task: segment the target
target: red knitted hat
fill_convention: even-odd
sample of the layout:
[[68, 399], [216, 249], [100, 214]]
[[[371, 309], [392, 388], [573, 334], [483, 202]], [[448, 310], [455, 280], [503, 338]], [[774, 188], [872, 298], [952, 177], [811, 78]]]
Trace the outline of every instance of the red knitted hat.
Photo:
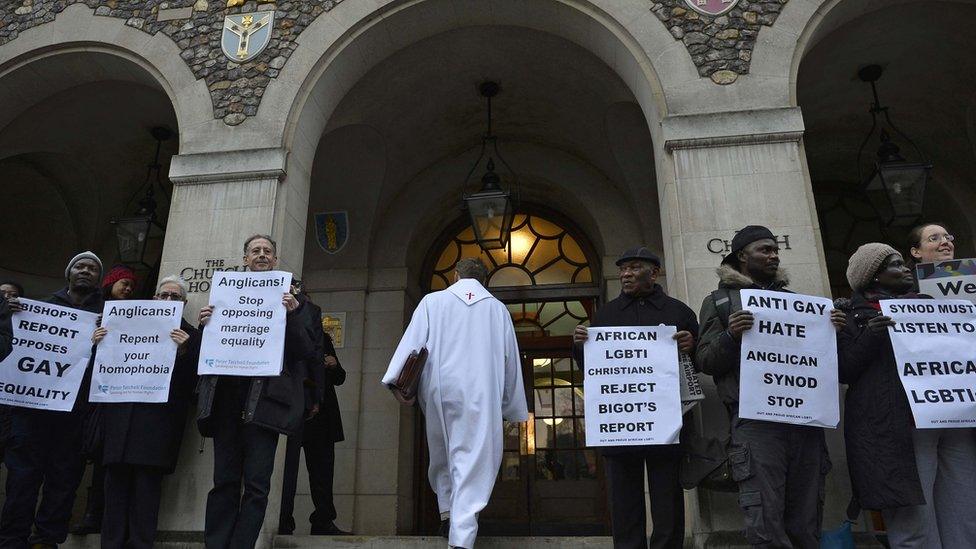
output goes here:
[[136, 279], [136, 274], [132, 269], [124, 265], [116, 265], [106, 274], [102, 282], [102, 288], [111, 287], [116, 282], [123, 279], [129, 279], [135, 281]]

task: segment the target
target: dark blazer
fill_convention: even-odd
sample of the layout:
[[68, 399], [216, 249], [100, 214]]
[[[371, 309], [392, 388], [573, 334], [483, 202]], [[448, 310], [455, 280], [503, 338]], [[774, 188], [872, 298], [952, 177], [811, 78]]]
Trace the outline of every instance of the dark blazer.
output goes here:
[[838, 300], [835, 306], [847, 313], [847, 324], [838, 336], [839, 381], [848, 385], [845, 401], [844, 431], [850, 476], [854, 495], [863, 508], [874, 510], [925, 504], [915, 458], [912, 430], [914, 423], [909, 403], [898, 374], [898, 369], [888, 333], [873, 333], [866, 327], [869, 320], [880, 314], [876, 300], [869, 300], [859, 293], [855, 293], [850, 300]]
[[12, 350], [12, 327], [11, 312], [6, 299], [0, 298], [0, 361], [6, 358]]
[[168, 403], [118, 403], [102, 404], [103, 435], [104, 439], [103, 464], [125, 464], [158, 467], [169, 473], [174, 473], [184, 433], [187, 413], [197, 379], [196, 374], [201, 337], [201, 333], [183, 320], [181, 328], [191, 335], [183, 353], [177, 356], [172, 375]]
[[[344, 383], [347, 374], [339, 362], [334, 368], [326, 368], [324, 364], [324, 356], [334, 356], [338, 363], [338, 358], [331, 336], [323, 331], [321, 322], [322, 316], [321, 308], [303, 295], [307, 331], [314, 344], [316, 360], [309, 361], [309, 377], [313, 387], [313, 403], [320, 405], [319, 415], [326, 421], [314, 422], [315, 426], [324, 426], [326, 432], [316, 433], [317, 436], [325, 436], [334, 443], [344, 440], [344, 435], [335, 387]], [[306, 424], [305, 429], [308, 430], [310, 424]]]
[[[697, 339], [699, 327], [694, 311], [680, 301], [667, 295], [660, 286], [655, 284], [653, 291], [649, 296], [638, 298], [623, 294], [601, 307], [592, 318], [590, 327], [637, 326], [656, 326], [662, 324], [676, 327], [678, 331], [689, 331]], [[668, 452], [660, 447], [638, 446], [601, 447], [601, 452], [605, 455], [615, 455], [639, 451], [644, 452], [650, 450]], [[582, 345], [574, 345], [574, 356], [581, 371], [585, 372]]]
[[306, 402], [304, 387], [310, 361], [314, 360], [314, 345], [308, 333], [302, 312], [304, 305], [287, 315], [283, 368], [281, 374], [277, 376], [246, 378], [236, 378], [232, 376], [201, 376], [198, 385], [198, 411], [197, 422], [200, 433], [206, 437], [213, 437], [216, 430], [216, 418], [214, 406], [219, 378], [225, 378], [229, 381], [240, 381], [248, 384], [246, 400], [243, 411], [243, 420], [270, 430], [289, 435], [300, 433], [304, 421]]

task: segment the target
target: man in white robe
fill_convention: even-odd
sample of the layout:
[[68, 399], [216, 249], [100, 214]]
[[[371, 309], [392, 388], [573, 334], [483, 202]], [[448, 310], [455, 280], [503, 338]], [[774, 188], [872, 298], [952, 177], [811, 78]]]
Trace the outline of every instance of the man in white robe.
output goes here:
[[460, 260], [455, 268], [455, 283], [447, 289], [429, 294], [421, 300], [382, 380], [384, 384], [394, 383], [410, 352], [426, 347], [429, 354], [421, 377], [418, 398], [424, 414], [430, 458], [429, 479], [437, 498], [442, 520], [450, 520], [448, 543], [452, 547], [472, 549], [478, 530], [477, 516], [489, 500], [501, 462], [503, 450], [503, 420], [524, 422], [528, 418], [519, 351], [509, 310], [483, 287], [487, 271], [481, 260], [468, 258]]

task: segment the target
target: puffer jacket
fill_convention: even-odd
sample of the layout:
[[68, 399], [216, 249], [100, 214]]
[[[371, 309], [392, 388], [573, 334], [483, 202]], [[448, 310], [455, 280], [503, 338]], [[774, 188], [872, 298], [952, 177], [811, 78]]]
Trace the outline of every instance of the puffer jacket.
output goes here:
[[[700, 371], [713, 377], [718, 392], [732, 417], [738, 414], [740, 351], [741, 342], [734, 340], [725, 325], [726, 319], [722, 319], [712, 295], [708, 295], [704, 298], [699, 316], [700, 329], [695, 362]], [[755, 289], [787, 292], [788, 279], [785, 272], [781, 269], [771, 284], [765, 287], [761, 286], [749, 277], [724, 264], [717, 271], [719, 278], [718, 290], [727, 290], [731, 303], [730, 314], [742, 309], [740, 291], [744, 289]]]
[[870, 319], [881, 314], [876, 300], [866, 298], [862, 293], [855, 293], [850, 300], [838, 300], [834, 306], [847, 314], [847, 324], [838, 337], [839, 381], [848, 385], [845, 401], [844, 430], [849, 471], [854, 495], [863, 508], [876, 510], [925, 504], [916, 464], [912, 434], [914, 423], [909, 403], [900, 379], [888, 331], [873, 334], [866, 326]]

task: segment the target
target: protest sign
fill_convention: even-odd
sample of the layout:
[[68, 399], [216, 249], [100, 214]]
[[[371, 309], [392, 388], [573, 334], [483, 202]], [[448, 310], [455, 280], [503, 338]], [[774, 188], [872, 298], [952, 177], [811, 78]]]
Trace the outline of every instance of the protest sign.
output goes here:
[[103, 403], [133, 402], [164, 403], [168, 401], [170, 383], [176, 356], [177, 346], [170, 336], [172, 330], [180, 327], [183, 308], [183, 302], [143, 300], [107, 301], [103, 310], [101, 326], [107, 329], [107, 334], [97, 347], [93, 368], [89, 401]]
[[933, 263], [921, 263], [916, 266], [916, 272], [920, 293], [926, 294], [938, 299], [964, 299], [976, 304], [976, 259], [957, 259]]
[[289, 291], [292, 277], [291, 273], [277, 271], [259, 272], [222, 271], [213, 273], [209, 304], [214, 306], [214, 311], [203, 333], [198, 371], [199, 375], [278, 376], [282, 368], [286, 322], [286, 310], [282, 302], [282, 296]]
[[830, 320], [833, 302], [826, 298], [762, 290], [741, 290], [742, 308], [751, 312], [754, 317], [753, 327], [742, 335], [740, 355], [740, 376], [739, 417], [775, 422], [835, 428], [839, 421], [839, 397], [836, 331]]
[[976, 332], [976, 305], [961, 299], [941, 300], [897, 299], [880, 301], [883, 314], [892, 318], [896, 325], [888, 328], [897, 368], [918, 428], [976, 427]]
[[683, 415], [693, 408], [699, 401], [705, 398], [700, 382], [691, 357], [685, 353], [680, 353], [679, 358], [680, 374], [680, 395], [682, 408], [681, 413]]
[[97, 314], [22, 298], [20, 302], [25, 308], [12, 314], [13, 339], [13, 351], [0, 365], [0, 404], [54, 411], [71, 411], [91, 356], [91, 336], [95, 328]]
[[673, 339], [676, 327], [658, 326], [588, 328], [589, 337], [584, 345], [584, 361], [585, 367], [584, 388], [585, 424], [587, 446], [607, 446], [669, 444], [676, 443], [682, 424], [677, 342]]

